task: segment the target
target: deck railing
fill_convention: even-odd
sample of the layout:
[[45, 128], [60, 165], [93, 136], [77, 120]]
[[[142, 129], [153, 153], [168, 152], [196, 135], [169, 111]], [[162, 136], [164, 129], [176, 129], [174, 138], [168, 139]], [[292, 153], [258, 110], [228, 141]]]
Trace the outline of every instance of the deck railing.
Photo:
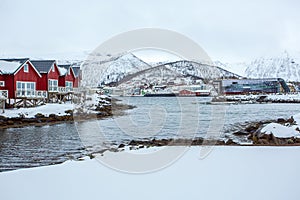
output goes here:
[[61, 93], [72, 93], [73, 92], [73, 88], [65, 87], [58, 87], [58, 92]]
[[37, 90], [38, 91], [34, 90], [17, 90], [16, 93], [16, 97], [19, 98], [47, 98], [47, 91]]
[[7, 99], [8, 97], [8, 90], [0, 90], [0, 99]]
[[58, 92], [58, 86], [49, 86], [48, 91], [51, 92]]

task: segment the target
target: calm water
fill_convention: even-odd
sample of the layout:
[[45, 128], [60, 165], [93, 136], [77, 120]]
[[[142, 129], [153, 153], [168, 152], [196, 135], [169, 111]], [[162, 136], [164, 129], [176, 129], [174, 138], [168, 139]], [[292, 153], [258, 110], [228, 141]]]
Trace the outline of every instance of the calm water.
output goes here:
[[[62, 124], [40, 127], [30, 127], [2, 130], [0, 132], [0, 171], [54, 164], [62, 162], [71, 158], [77, 158], [86, 154], [91, 151], [95, 151], [115, 145], [116, 146], [123, 142], [127, 142], [132, 139], [149, 138], [162, 138], [187, 137], [189, 138], [197, 136], [207, 137], [206, 133], [213, 126], [221, 126], [223, 131], [215, 137], [220, 137], [231, 136], [231, 132], [236, 129], [237, 125], [250, 121], [257, 121], [269, 119], [275, 119], [281, 117], [286, 118], [296, 113], [300, 113], [300, 106], [296, 104], [248, 104], [226, 105], [212, 105], [206, 104], [209, 98], [201, 98], [147, 97], [132, 97], [130, 98], [121, 98], [122, 102], [138, 106], [137, 108], [127, 111], [128, 115], [100, 120], [92, 120], [85, 122]], [[224, 127], [222, 119], [224, 119]]]

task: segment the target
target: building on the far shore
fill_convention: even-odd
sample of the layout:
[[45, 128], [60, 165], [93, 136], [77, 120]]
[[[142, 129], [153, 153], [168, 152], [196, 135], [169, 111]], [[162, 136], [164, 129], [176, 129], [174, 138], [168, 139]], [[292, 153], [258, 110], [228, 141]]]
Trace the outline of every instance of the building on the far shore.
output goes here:
[[256, 94], [277, 93], [289, 93], [290, 91], [289, 87], [288, 86], [285, 81], [281, 78], [263, 78], [259, 79], [236, 79], [218, 80], [213, 83], [215, 88], [219, 94], [231, 95], [246, 94]]

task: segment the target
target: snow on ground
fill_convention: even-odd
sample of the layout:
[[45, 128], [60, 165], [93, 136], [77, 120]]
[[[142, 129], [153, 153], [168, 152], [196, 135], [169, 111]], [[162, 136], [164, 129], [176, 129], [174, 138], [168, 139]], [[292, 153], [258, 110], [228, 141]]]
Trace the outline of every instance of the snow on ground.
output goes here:
[[268, 95], [267, 94], [267, 99], [272, 100], [300, 100], [300, 93], [295, 93], [297, 94], [283, 94], [279, 95], [278, 94], [276, 95], [277, 94], [270, 95], [272, 94]]
[[271, 123], [267, 125], [261, 130], [261, 132], [266, 134], [270, 134], [272, 133], [275, 137], [282, 138], [296, 137], [300, 137], [300, 132], [295, 129], [300, 126], [293, 125], [295, 126], [286, 126], [276, 123]]
[[292, 100], [299, 101], [300, 99], [300, 93], [297, 93], [293, 94], [275, 94], [257, 95], [252, 94], [248, 95], [230, 95], [222, 96], [228, 99], [234, 99], [239, 100], [237, 99], [246, 100], [254, 100], [260, 97], [261, 96], [267, 96], [266, 99], [267, 100], [272, 100], [276, 101], [283, 100]]
[[[299, 200], [298, 190], [299, 186], [300, 152], [300, 147], [236, 147], [222, 146], [214, 147], [213, 151], [204, 159], [199, 159], [200, 151], [200, 147], [193, 146], [183, 156], [173, 164], [168, 167], [156, 172], [143, 174], [135, 174], [123, 173], [116, 171], [101, 164], [95, 159], [82, 161], [68, 161], [59, 165], [20, 170], [0, 173], [0, 177], [1, 199], [18, 200], [37, 200], [70, 199], [74, 200], [81, 199], [175, 199], [229, 199], [231, 200], [236, 199], [251, 200], [256, 199], [273, 200], [280, 199]], [[116, 154], [122, 154], [125, 152], [119, 152]], [[158, 162], [156, 159], [152, 162]]]
[[261, 132], [266, 134], [270, 134], [272, 133], [275, 137], [282, 138], [296, 137], [300, 137], [300, 113], [293, 116], [295, 123], [296, 124], [288, 124], [288, 123], [284, 125], [277, 123], [271, 123], [266, 125], [261, 131]]
[[5, 113], [1, 113], [0, 115], [7, 117], [19, 117], [21, 113], [22, 115], [23, 113], [26, 118], [31, 118], [35, 116], [35, 114], [40, 113], [45, 114], [43, 115], [47, 116], [50, 114], [62, 115], [66, 115], [65, 111], [68, 110], [72, 110], [74, 106], [74, 104], [68, 103], [62, 104], [54, 103], [50, 103], [52, 104], [48, 104], [40, 106], [27, 108], [22, 108], [16, 109], [18, 108], [11, 109], [7, 109], [6, 108]]

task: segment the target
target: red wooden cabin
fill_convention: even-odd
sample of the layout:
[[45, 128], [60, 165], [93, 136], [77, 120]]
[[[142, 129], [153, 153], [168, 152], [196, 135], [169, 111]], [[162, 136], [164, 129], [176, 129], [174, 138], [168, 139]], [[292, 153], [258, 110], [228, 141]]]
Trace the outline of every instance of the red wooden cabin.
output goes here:
[[76, 67], [72, 66], [73, 72], [74, 70], [75, 79], [73, 85], [74, 88], [78, 88], [79, 86], [80, 80], [81, 78], [80, 67]]
[[73, 91], [75, 79], [75, 74], [70, 64], [66, 64], [68, 65], [58, 65], [58, 67], [60, 74], [58, 84], [59, 88], [59, 92], [64, 93], [72, 93]]
[[39, 79], [37, 88], [40, 90], [46, 90], [48, 93], [48, 98], [50, 98], [57, 94], [58, 92], [58, 84], [60, 73], [57, 65], [55, 60], [32, 60], [31, 62], [36, 68], [41, 75], [42, 77]]
[[0, 74], [1, 72], [0, 78], [1, 82], [0, 83], [1, 87], [0, 88], [2, 90], [7, 90], [8, 94], [8, 99], [31, 99], [46, 98], [47, 92], [38, 88], [38, 82], [41, 77], [41, 75], [27, 57], [23, 59], [0, 59]]

